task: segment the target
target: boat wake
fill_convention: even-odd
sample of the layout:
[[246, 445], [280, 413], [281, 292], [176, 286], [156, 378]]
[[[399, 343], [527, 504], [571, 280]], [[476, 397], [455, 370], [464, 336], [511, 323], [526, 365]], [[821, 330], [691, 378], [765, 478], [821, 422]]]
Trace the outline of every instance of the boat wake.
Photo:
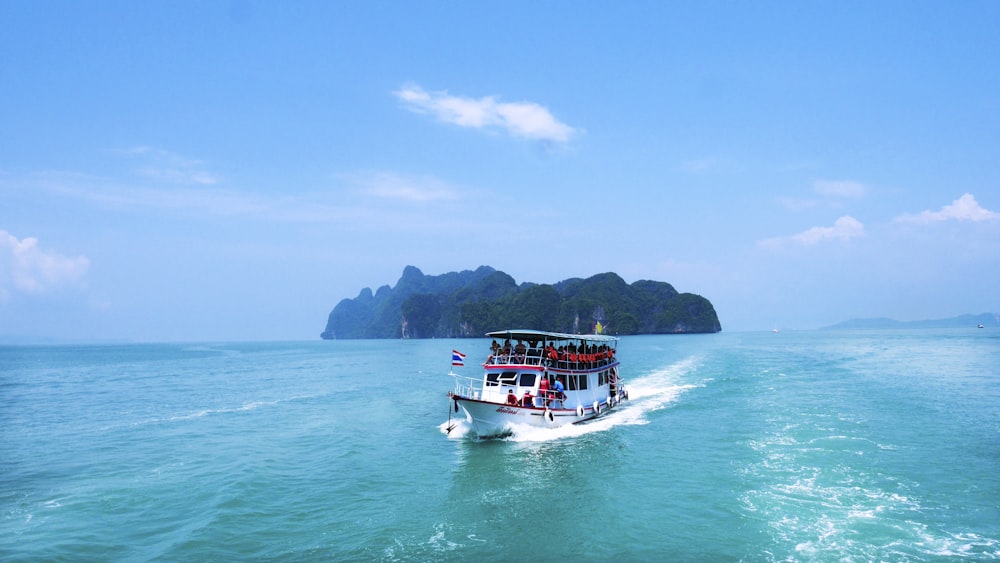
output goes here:
[[325, 396], [324, 394], [302, 394], [279, 399], [270, 400], [246, 401], [239, 405], [227, 406], [220, 406], [213, 408], [205, 408], [191, 411], [168, 414], [118, 422], [101, 427], [99, 431], [104, 432], [125, 428], [135, 428], [153, 425], [184, 422], [210, 416], [231, 414], [252, 411], [257, 409], [278, 406], [286, 403], [311, 400]]
[[[705, 382], [693, 384], [683, 381], [699, 365], [697, 357], [691, 357], [626, 381], [625, 385], [629, 398], [603, 416], [582, 423], [553, 428], [543, 428], [527, 425], [513, 424], [509, 426], [509, 432], [497, 439], [514, 442], [545, 442], [577, 437], [609, 430], [620, 426], [641, 425], [649, 424], [649, 414], [663, 409], [676, 402], [688, 390], [704, 386]], [[452, 439], [477, 439], [471, 423], [460, 414], [439, 425], [440, 431]]]

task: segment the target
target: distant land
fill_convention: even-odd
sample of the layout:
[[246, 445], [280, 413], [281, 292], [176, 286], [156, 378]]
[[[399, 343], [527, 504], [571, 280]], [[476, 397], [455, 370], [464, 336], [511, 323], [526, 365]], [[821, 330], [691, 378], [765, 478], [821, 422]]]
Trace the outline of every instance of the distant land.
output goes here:
[[383, 286], [374, 292], [365, 287], [355, 299], [343, 299], [331, 312], [321, 339], [483, 337], [486, 332], [511, 328], [522, 328], [571, 333], [592, 333], [599, 323], [606, 334], [716, 333], [722, 329], [712, 303], [700, 295], [677, 292], [669, 283], [643, 280], [628, 284], [615, 273], [602, 273], [586, 279], [572, 278], [551, 285], [525, 282], [518, 285], [511, 276], [488, 266], [427, 277], [415, 266], [407, 266], [395, 287]]
[[993, 313], [985, 313], [977, 315], [967, 314], [945, 319], [912, 321], [900, 321], [884, 318], [853, 319], [825, 327], [820, 330], [835, 329], [889, 329], [910, 328], [914, 329], [933, 328], [974, 328], [981, 324], [985, 327], [1000, 327], [1000, 315]]

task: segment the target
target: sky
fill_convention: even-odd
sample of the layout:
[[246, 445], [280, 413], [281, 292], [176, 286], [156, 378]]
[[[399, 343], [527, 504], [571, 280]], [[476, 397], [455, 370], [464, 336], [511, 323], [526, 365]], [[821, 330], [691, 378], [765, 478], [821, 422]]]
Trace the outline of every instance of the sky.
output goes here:
[[1000, 1], [689, 2], [685, 1], [324, 2], [0, 0], [0, 341], [220, 341], [317, 339], [333, 306], [367, 287], [394, 286], [408, 264], [431, 276], [489, 265], [521, 282], [550, 283], [613, 271], [627, 281], [658, 280], [711, 300], [725, 331], [817, 328], [854, 318], [887, 317], [906, 321], [1000, 310]]

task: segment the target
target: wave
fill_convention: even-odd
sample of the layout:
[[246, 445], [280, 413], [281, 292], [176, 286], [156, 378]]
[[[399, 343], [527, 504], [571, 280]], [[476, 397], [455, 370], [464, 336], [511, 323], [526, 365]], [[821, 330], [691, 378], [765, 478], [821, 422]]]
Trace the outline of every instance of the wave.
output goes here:
[[897, 446], [880, 443], [866, 436], [856, 436], [829, 430], [827, 435], [807, 436], [814, 432], [823, 432], [806, 421], [774, 430], [771, 435], [747, 442], [756, 459], [742, 469], [742, 478], [748, 487], [739, 498], [748, 519], [767, 523], [767, 530], [773, 540], [772, 561], [821, 559], [905, 560], [926, 557], [973, 558], [985, 556], [992, 559], [1000, 558], [1000, 541], [965, 531], [947, 530], [948, 526], [930, 526], [926, 514], [935, 511], [934, 502], [922, 497], [920, 483], [887, 472], [871, 461], [879, 451], [893, 451]]

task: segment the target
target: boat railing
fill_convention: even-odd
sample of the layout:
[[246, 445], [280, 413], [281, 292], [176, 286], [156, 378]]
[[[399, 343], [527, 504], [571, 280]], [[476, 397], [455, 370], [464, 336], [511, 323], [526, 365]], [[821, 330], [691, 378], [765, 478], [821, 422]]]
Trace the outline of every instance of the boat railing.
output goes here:
[[453, 373], [451, 375], [456, 379], [454, 394], [464, 397], [478, 399], [482, 385], [482, 377], [478, 378], [460, 375]]
[[486, 365], [502, 366], [503, 365], [524, 365], [539, 366], [544, 365], [543, 359], [540, 354], [531, 354], [530, 352], [523, 354], [512, 353], [510, 354], [499, 354], [491, 355], [487, 358]]
[[551, 367], [561, 369], [579, 370], [600, 368], [615, 363], [614, 353], [594, 354], [561, 354], [554, 357], [546, 357], [538, 353], [534, 354], [530, 351], [524, 355], [515, 353], [509, 354], [493, 354], [488, 357], [484, 365], [490, 366], [522, 365]]

